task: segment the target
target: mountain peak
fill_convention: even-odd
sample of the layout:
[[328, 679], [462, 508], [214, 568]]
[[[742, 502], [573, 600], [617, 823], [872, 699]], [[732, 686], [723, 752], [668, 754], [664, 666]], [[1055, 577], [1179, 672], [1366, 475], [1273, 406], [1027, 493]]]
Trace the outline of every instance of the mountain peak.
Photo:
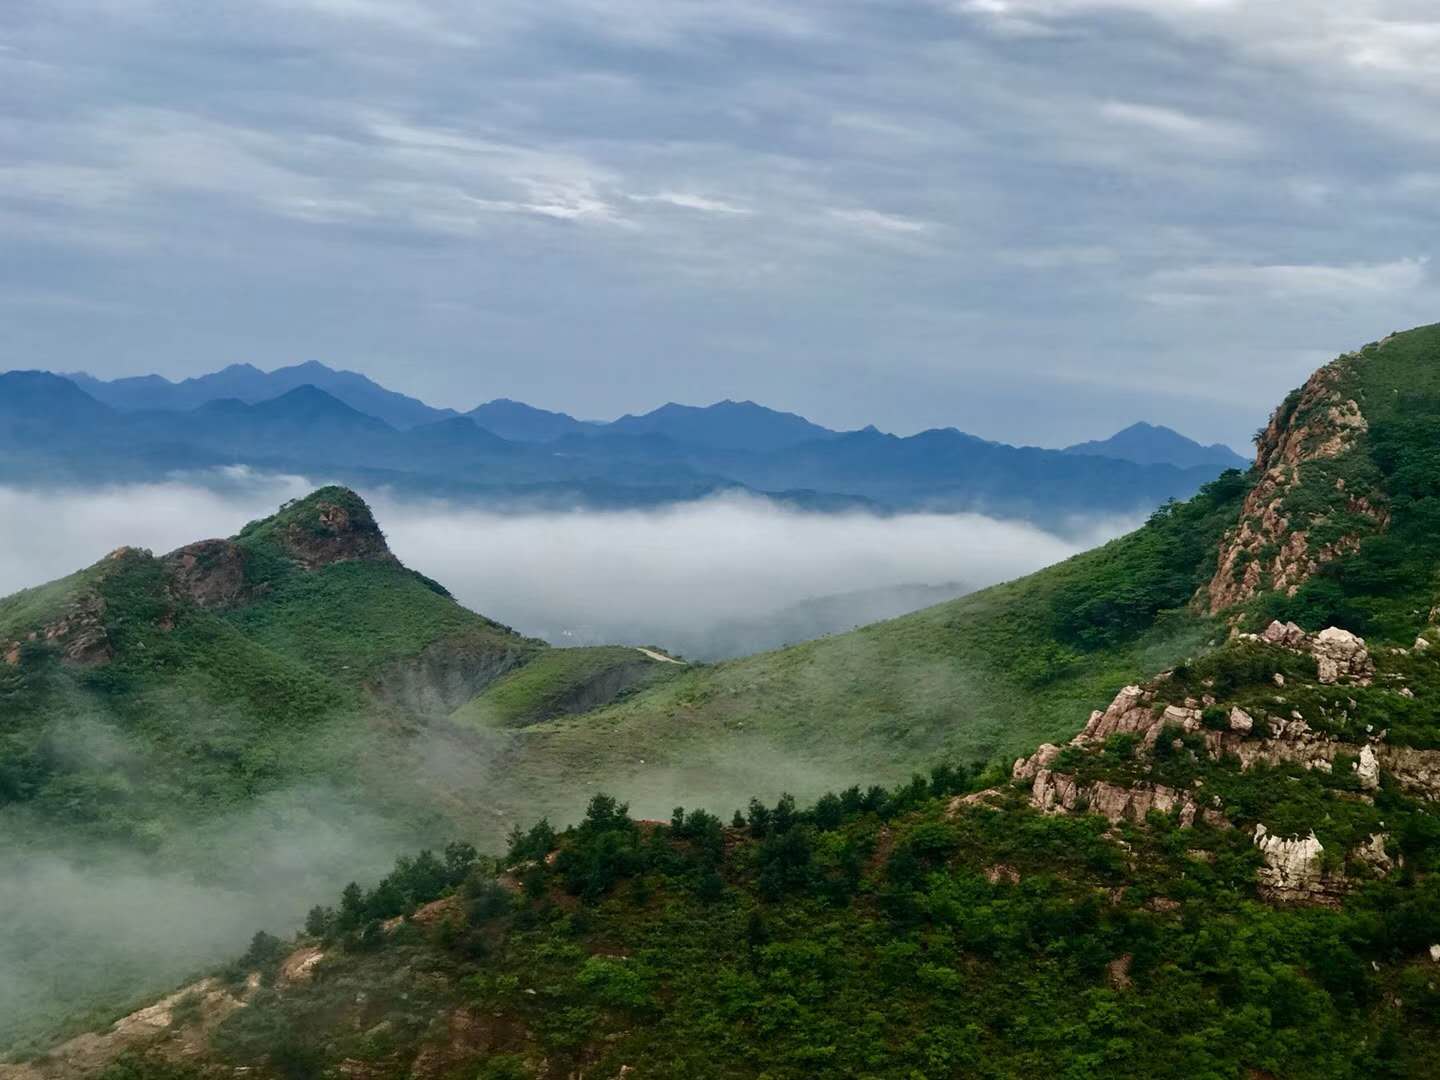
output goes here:
[[1180, 468], [1189, 468], [1204, 465], [1243, 469], [1248, 466], [1247, 460], [1228, 447], [1218, 443], [1205, 446], [1166, 426], [1139, 420], [1107, 438], [1078, 444], [1065, 448], [1064, 453], [1113, 458], [1145, 465], [1169, 464]]
[[369, 506], [357, 493], [346, 487], [332, 485], [321, 488], [302, 498], [286, 503], [272, 516], [247, 525], [235, 539], [241, 546], [272, 542], [309, 571], [348, 561], [396, 561]]
[[671, 402], [642, 415], [627, 414], [608, 426], [609, 432], [628, 435], [649, 434], [665, 435], [679, 443], [715, 450], [744, 450], [763, 453], [784, 449], [804, 443], [834, 437], [835, 432], [815, 424], [796, 414], [783, 412], [748, 401], [726, 399], [707, 406], [692, 406]]

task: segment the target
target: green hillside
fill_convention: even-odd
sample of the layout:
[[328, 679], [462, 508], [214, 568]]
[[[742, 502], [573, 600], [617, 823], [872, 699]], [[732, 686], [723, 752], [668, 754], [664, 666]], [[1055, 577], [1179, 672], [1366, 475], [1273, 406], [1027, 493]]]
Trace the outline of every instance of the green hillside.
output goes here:
[[[427, 719], [442, 716], [505, 672], [547, 652], [547, 648], [462, 608], [439, 586], [394, 561], [367, 507], [348, 490], [322, 489], [226, 541], [205, 541], [164, 556], [124, 548], [79, 574], [0, 602], [0, 858], [17, 875], [8, 882], [17, 891], [60, 864], [77, 872], [175, 875], [257, 910], [274, 903], [276, 869], [266, 859], [286, 830], [308, 830], [284, 840], [308, 854], [303, 865], [281, 875], [287, 888], [315, 890], [333, 882], [361, 841], [339, 839], [364, 822], [363, 842], [385, 857], [436, 832], [475, 827], [491, 806], [487, 794], [429, 766], [434, 758], [470, 763], [474, 775], [489, 761], [487, 746], [425, 735]], [[44, 933], [60, 916], [28, 892], [8, 917], [12, 932], [0, 953], [12, 979], [0, 979], [0, 1044], [53, 1029], [66, 1014], [101, 1003], [120, 1002], [189, 970], [198, 958], [138, 956], [124, 941], [58, 941], [43, 953], [20, 948], [28, 932]], [[58, 981], [46, 975], [57, 954], [73, 966], [74, 978]], [[31, 977], [45, 989], [21, 991]]]
[[507, 674], [453, 713], [451, 718], [460, 725], [501, 728], [523, 728], [562, 716], [581, 714], [652, 683], [677, 675], [680, 666], [656, 659], [637, 648], [609, 646], [548, 650], [520, 669]]
[[835, 785], [897, 781], [938, 761], [1006, 759], [1040, 741], [1067, 735], [1139, 672], [1158, 670], [1207, 647], [1225, 628], [1190, 603], [1213, 575], [1221, 534], [1235, 519], [1248, 484], [1242, 474], [1230, 472], [1185, 504], [1166, 505], [1139, 531], [1018, 581], [994, 587], [911, 615], [767, 654], [690, 670], [599, 711], [530, 726], [518, 735], [511, 771], [532, 808], [570, 819], [579, 808], [574, 780], [578, 775], [622, 794], [643, 814], [662, 815], [678, 800], [726, 813], [752, 794], [814, 796]]
[[[303, 777], [354, 768], [405, 710], [376, 692], [437, 651], [476, 673], [470, 693], [501, 672], [539, 654], [543, 647], [462, 608], [432, 582], [402, 567], [390, 556], [367, 508], [350, 492], [325, 488], [273, 518], [250, 526], [232, 542], [207, 542], [164, 557], [124, 548], [87, 571], [0, 602], [0, 639], [13, 661], [0, 668], [6, 723], [0, 736], [0, 803], [6, 811], [152, 847], [197, 819]], [[98, 730], [122, 743], [135, 771], [60, 752], [56, 744], [83, 730]], [[327, 527], [321, 514], [347, 513], [346, 523]]]

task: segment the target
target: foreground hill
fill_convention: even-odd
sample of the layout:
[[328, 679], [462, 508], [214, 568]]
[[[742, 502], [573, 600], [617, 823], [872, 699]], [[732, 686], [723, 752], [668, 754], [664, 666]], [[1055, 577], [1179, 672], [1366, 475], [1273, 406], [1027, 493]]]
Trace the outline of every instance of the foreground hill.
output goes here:
[[[446, 715], [510, 672], [561, 653], [464, 609], [437, 584], [404, 567], [391, 554], [367, 506], [348, 490], [327, 487], [224, 540], [203, 541], [160, 556], [127, 547], [68, 578], [0, 600], [0, 856], [7, 869], [0, 888], [9, 928], [0, 945], [0, 1044], [50, 1028], [64, 1014], [130, 995], [187, 971], [210, 950], [225, 949], [229, 912], [276, 918], [276, 900], [332, 887], [346, 860], [390, 857], [437, 831], [480, 833], [495, 829], [495, 801], [483, 780], [498, 765], [495, 741], [444, 721]], [[117, 907], [97, 923], [47, 901], [52, 882], [103, 904], [107, 882], [127, 882], [138, 897], [160, 890], [158, 879], [202, 888], [176, 920], [209, 918], [173, 944], [164, 938], [137, 949], [124, 939], [125, 927], [154, 926], [143, 911]], [[625, 649], [590, 661], [572, 681], [577, 699], [595, 705], [677, 668]], [[44, 975], [58, 960], [70, 973], [64, 981]], [[25, 942], [49, 939], [53, 950], [37, 955]]]
[[3, 1080], [335, 1076], [380, 1078], [767, 1077], [795, 1080], [818, 1076], [1435, 1077], [1440, 1015], [1440, 755], [1440, 726], [1432, 712], [1397, 738], [1374, 731], [1393, 698], [1412, 701], [1440, 694], [1440, 627], [1428, 627], [1425, 646], [1377, 657], [1350, 633], [1274, 624], [1142, 686], [1127, 687], [1064, 748], [1049, 744], [1004, 772], [940, 768], [893, 789], [853, 787], [801, 809], [789, 796], [722, 818], [677, 808], [665, 821], [635, 821], [611, 797], [595, 795], [578, 825], [557, 836], [545, 821], [514, 833], [504, 858], [482, 858], [464, 844], [403, 859], [372, 888], [347, 887], [334, 906], [312, 909], [303, 934], [288, 942], [259, 933], [240, 959], [96, 1033], [78, 1036], [28, 1064], [0, 1070]]

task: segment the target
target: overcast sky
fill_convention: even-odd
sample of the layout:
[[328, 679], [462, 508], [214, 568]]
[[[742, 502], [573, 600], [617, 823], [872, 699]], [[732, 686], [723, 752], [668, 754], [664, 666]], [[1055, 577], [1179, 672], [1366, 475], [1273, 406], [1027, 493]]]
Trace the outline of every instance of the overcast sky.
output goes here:
[[1241, 446], [1280, 396], [1322, 361], [1397, 328], [1440, 319], [1430, 261], [1440, 197], [1440, 20], [1434, 0], [254, 0], [3, 0], [0, 20], [0, 366], [185, 376], [243, 360], [266, 368], [311, 359], [355, 369], [438, 404], [465, 407], [501, 395], [599, 418], [676, 401], [752, 398], [843, 428], [872, 422], [900, 433], [949, 424], [990, 437], [1051, 445], [1104, 434], [1141, 417]]

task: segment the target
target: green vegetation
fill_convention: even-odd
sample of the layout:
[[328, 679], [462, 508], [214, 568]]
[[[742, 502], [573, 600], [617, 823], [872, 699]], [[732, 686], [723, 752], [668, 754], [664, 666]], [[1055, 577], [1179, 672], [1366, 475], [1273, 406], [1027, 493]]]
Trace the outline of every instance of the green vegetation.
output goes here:
[[[259, 993], [219, 1028], [209, 1060], [271, 1076], [319, 1075], [344, 1059], [375, 1077], [406, 1076], [418, 1054], [451, 1076], [619, 1075], [623, 1065], [648, 1076], [806, 1078], [816, 1076], [930, 1077], [1275, 1076], [1306, 1078], [1434, 1075], [1429, 1045], [1440, 1032], [1440, 1001], [1425, 951], [1440, 935], [1440, 827], [1414, 804], [1389, 796], [1384, 812], [1424, 823], [1402, 842], [1411, 873], [1363, 885], [1344, 909], [1276, 909], [1254, 900], [1255, 852], [1243, 830], [1179, 829], [1162, 818], [1112, 831], [1101, 818], [1041, 817], [1001, 793], [1002, 808], [948, 809], [953, 796], [986, 782], [968, 769], [943, 770], [893, 789], [849, 790], [799, 810], [792, 799], [753, 805], [728, 828], [707, 813], [676, 810], [669, 824], [635, 824], [611, 797], [595, 796], [583, 821], [563, 833], [518, 834], [508, 860], [479, 860], [469, 848], [404, 861], [371, 891], [354, 888], [311, 926], [326, 954], [313, 982]], [[442, 916], [386, 928], [384, 921], [445, 897]], [[1287, 786], [1256, 776], [1254, 788], [1283, 803]]]
[[504, 676], [453, 714], [457, 723], [505, 728], [520, 728], [564, 715], [580, 713], [635, 692], [639, 688], [681, 672], [681, 666], [656, 661], [633, 647], [590, 647], [547, 650], [528, 665]]

